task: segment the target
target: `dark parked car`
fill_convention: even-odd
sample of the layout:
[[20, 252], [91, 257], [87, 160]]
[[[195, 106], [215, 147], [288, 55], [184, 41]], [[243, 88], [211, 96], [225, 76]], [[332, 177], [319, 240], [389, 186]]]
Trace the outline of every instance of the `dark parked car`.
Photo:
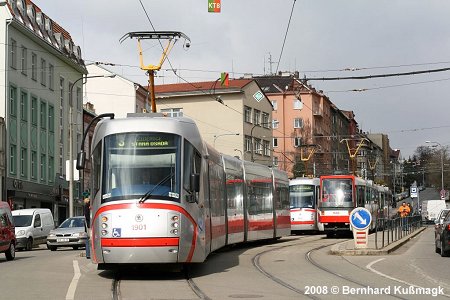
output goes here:
[[15, 228], [9, 204], [0, 200], [0, 253], [5, 253], [7, 261], [15, 259], [15, 247], [16, 245]]
[[450, 255], [450, 211], [447, 211], [446, 215], [442, 223], [438, 221], [435, 225], [435, 249], [436, 253], [441, 253], [439, 254], [443, 257], [448, 256]]
[[66, 219], [59, 227], [51, 231], [47, 238], [47, 248], [54, 252], [58, 247], [71, 247], [76, 250], [80, 247], [85, 247], [87, 236], [87, 229], [84, 215], [79, 217], [74, 217]]

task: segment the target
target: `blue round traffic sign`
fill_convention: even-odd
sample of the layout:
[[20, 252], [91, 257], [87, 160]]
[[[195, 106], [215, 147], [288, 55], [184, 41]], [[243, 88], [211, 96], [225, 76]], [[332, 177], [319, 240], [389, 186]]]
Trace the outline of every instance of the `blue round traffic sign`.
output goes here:
[[365, 208], [361, 207], [356, 207], [358, 208], [353, 209], [350, 214], [350, 222], [352, 226], [353, 227], [359, 230], [363, 230], [369, 227], [372, 221], [372, 217], [370, 211]]

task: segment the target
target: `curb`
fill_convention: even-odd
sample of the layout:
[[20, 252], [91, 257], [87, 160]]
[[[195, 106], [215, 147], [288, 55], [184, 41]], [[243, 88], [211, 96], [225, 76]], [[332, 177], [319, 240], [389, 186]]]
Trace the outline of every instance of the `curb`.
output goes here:
[[420, 233], [424, 231], [428, 227], [422, 227], [405, 237], [390, 244], [382, 249], [375, 249], [371, 248], [361, 249], [339, 249], [347, 243], [353, 243], [353, 240], [343, 242], [336, 244], [331, 247], [330, 254], [343, 256], [344, 255], [352, 256], [365, 255], [386, 255], [394, 251], [416, 236]]

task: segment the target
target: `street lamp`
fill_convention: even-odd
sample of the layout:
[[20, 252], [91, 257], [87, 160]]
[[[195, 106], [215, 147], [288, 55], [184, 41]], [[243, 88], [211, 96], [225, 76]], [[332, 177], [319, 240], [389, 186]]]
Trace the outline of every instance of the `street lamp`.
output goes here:
[[[69, 107], [69, 217], [74, 217], [74, 197], [73, 193], [74, 185], [74, 177], [73, 154], [73, 115], [73, 98]], [[74, 83], [70, 86], [69, 91], [69, 97], [72, 97], [73, 93], [73, 89], [77, 82], [84, 79], [97, 78], [114, 78], [116, 74], [111, 74], [107, 75], [103, 75], [83, 76], [74, 81]]]
[[[438, 145], [441, 149], [441, 193], [445, 192], [444, 191], [444, 170], [443, 157], [444, 151], [443, 147], [440, 143], [433, 141], [427, 141], [424, 143], [431, 144], [429, 143]], [[442, 197], [442, 194], [441, 195]]]
[[234, 151], [239, 152], [241, 156], [240, 155], [241, 159], [243, 159], [243, 155], [242, 151], [238, 149], [234, 149]]
[[238, 136], [241, 134], [237, 133], [226, 133], [228, 134], [224, 134], [214, 135], [214, 140], [213, 144], [215, 149], [215, 145], [216, 139], [222, 136], [228, 136], [233, 135]]

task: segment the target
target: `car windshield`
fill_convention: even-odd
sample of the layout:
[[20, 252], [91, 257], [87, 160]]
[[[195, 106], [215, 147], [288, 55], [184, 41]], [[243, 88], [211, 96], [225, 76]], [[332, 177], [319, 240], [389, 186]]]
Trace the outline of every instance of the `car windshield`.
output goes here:
[[148, 199], [153, 198], [178, 201], [180, 190], [180, 137], [172, 134], [146, 133], [127, 133], [125, 134], [116, 134], [105, 137], [105, 142], [103, 172], [103, 181], [102, 202], [112, 201], [126, 199]]
[[290, 193], [289, 192], [290, 198], [290, 208], [315, 208], [315, 186], [313, 185], [307, 185], [303, 184], [301, 185], [292, 185], [289, 187]]
[[18, 216], [13, 216], [13, 220], [16, 227], [26, 227], [31, 225], [32, 221], [32, 215], [16, 215]]
[[85, 222], [83, 218], [68, 218], [70, 219], [66, 219], [58, 228], [70, 228], [81, 227], [85, 227]]

